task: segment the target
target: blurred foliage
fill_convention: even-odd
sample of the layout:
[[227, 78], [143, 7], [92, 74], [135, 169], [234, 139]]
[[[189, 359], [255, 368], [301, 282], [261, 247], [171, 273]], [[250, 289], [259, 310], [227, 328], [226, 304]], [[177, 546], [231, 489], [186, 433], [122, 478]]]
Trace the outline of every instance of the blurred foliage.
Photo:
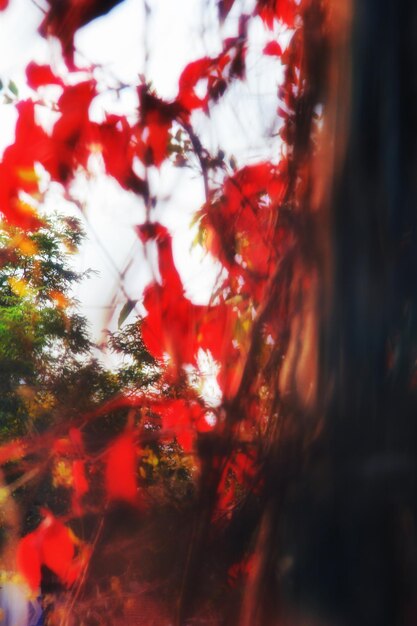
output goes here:
[[[90, 489], [82, 502], [91, 516], [100, 518], [103, 513], [105, 496], [103, 454], [108, 446], [123, 432], [129, 419], [146, 432], [144, 441], [137, 449], [137, 477], [139, 488], [146, 493], [146, 499], [162, 506], [193, 497], [195, 461], [175, 442], [159, 442], [160, 418], [121, 406], [111, 408], [92, 420], [82, 417], [114, 398], [150, 390], [174, 397], [181, 393], [181, 384], [174, 388], [160, 382], [163, 366], [154, 359], [146, 348], [141, 335], [142, 321], [138, 318], [131, 324], [122, 323], [117, 331], [108, 334], [107, 348], [117, 356], [117, 366], [106, 368], [98, 357], [89, 335], [88, 321], [79, 312], [74, 293], [76, 285], [89, 276], [75, 271], [71, 258], [83, 240], [84, 235], [80, 220], [54, 215], [34, 234], [6, 224], [1, 225], [0, 236], [0, 442], [4, 443], [25, 436], [29, 437], [49, 432], [66, 432], [74, 425], [81, 428], [84, 449], [89, 459], [84, 468]], [[45, 506], [58, 516], [72, 515], [74, 481], [71, 455], [50, 451], [18, 463], [11, 462], [4, 468], [7, 484], [23, 483], [13, 489], [22, 509], [23, 533], [32, 532], [43, 518], [39, 508]], [[28, 483], [24, 479], [27, 465], [34, 462], [38, 472]]]
[[0, 231], [0, 392], [0, 438], [4, 441], [45, 427], [45, 417], [50, 416], [59, 401], [55, 393], [56, 382], [63, 377], [63, 362], [70, 363], [72, 371], [84, 363], [91, 348], [86, 320], [78, 314], [71, 298], [71, 290], [83, 277], [71, 267], [70, 254], [76, 250], [84, 235], [79, 220], [54, 216], [37, 233], [24, 234], [19, 229], [3, 224]]

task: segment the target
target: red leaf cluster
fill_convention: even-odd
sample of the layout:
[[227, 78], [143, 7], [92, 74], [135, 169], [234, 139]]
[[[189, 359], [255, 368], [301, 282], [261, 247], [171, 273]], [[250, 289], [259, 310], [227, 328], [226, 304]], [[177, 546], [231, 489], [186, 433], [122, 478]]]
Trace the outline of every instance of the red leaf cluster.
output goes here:
[[[281, 305], [277, 270], [288, 250], [292, 235], [281, 213], [296, 214], [296, 202], [289, 207], [291, 170], [292, 149], [279, 165], [266, 161], [249, 165], [225, 177], [220, 188], [208, 176], [201, 225], [205, 232], [207, 246], [227, 271], [227, 277], [209, 306], [196, 305], [187, 297], [173, 257], [172, 236], [162, 224], [148, 221], [136, 229], [142, 243], [155, 242], [158, 255], [159, 276], [144, 290], [143, 303], [146, 313], [140, 330], [146, 347], [157, 361], [170, 360], [163, 368], [163, 395], [121, 395], [81, 418], [86, 422], [119, 409], [134, 408], [154, 426], [145, 433], [144, 418], [134, 427], [133, 422], [96, 455], [87, 455], [81, 429], [71, 429], [67, 437], [59, 435], [51, 445], [53, 458], [65, 457], [65, 469], [71, 467], [72, 509], [75, 515], [84, 514], [90, 478], [97, 469], [104, 483], [106, 501], [123, 501], [138, 507], [143, 501], [138, 482], [139, 447], [150, 435], [153, 441], [177, 441], [186, 454], [200, 449], [196, 443], [210, 442], [225, 432], [224, 442], [206, 464], [218, 472], [213, 481], [221, 514], [230, 513], [243, 494], [259, 486], [259, 465], [253, 444], [255, 428], [260, 434], [260, 422], [272, 407], [269, 398], [272, 376], [277, 385], [276, 363], [267, 365], [274, 374], [262, 378], [269, 356], [266, 337], [277, 343], [288, 299]], [[219, 56], [199, 58], [186, 66], [180, 76], [177, 97], [171, 101], [162, 100], [144, 84], [137, 89], [139, 100], [138, 122], [129, 122], [125, 116], [107, 115], [102, 123], [90, 121], [90, 108], [100, 90], [93, 78], [69, 84], [56, 75], [48, 65], [28, 64], [27, 83], [34, 90], [53, 84], [62, 91], [55, 108], [60, 117], [48, 133], [36, 121], [37, 104], [30, 100], [19, 102], [15, 144], [7, 148], [0, 164], [0, 211], [10, 222], [30, 231], [42, 224], [34, 209], [40, 196], [37, 163], [43, 167], [52, 179], [67, 188], [80, 169], [86, 169], [91, 155], [99, 152], [106, 174], [113, 177], [121, 187], [149, 199], [146, 182], [135, 173], [134, 162], [138, 158], [144, 167], [160, 167], [169, 154], [171, 128], [176, 121], [187, 131], [201, 167], [226, 172], [226, 160], [219, 156], [217, 165], [202, 147], [199, 153], [192, 125], [192, 111], [208, 112], [210, 103], [216, 102], [235, 78], [245, 78], [248, 16], [242, 14], [237, 37], [225, 39]], [[72, 584], [81, 570], [76, 553], [76, 541], [67, 527], [48, 512], [41, 524], [18, 543], [18, 567], [33, 589], [39, 588], [42, 565], [49, 567], [67, 586]], [[74, 67], [74, 34], [80, 27], [113, 8], [121, 0], [50, 0], [41, 31], [59, 38], [68, 67]], [[297, 31], [283, 54], [278, 41], [269, 41], [262, 53], [280, 58], [286, 67], [284, 84], [279, 94], [283, 119], [282, 137], [293, 146], [295, 105], [301, 89], [301, 46]], [[218, 380], [223, 396], [223, 406], [219, 410], [220, 426], [211, 436], [204, 403], [195, 392], [184, 388], [184, 365], [197, 366], [200, 350], [209, 352], [219, 366]], [[258, 0], [255, 12], [271, 30], [276, 20], [294, 29], [301, 9], [296, 0]], [[0, 463], [29, 456], [36, 448], [20, 440], [0, 448]], [[220, 16], [224, 19], [234, 5], [234, 0], [219, 1]], [[176, 385], [179, 396], [166, 394], [167, 383]], [[228, 573], [235, 579], [245, 566], [240, 563]], [[152, 219], [151, 201], [146, 204], [148, 220]], [[267, 307], [273, 301], [273, 315]], [[270, 288], [276, 289], [271, 300]]]
[[260, 302], [266, 282], [274, 268], [278, 256], [282, 250], [278, 240], [276, 227], [278, 216], [277, 208], [282, 201], [286, 188], [284, 170], [284, 165], [277, 167], [267, 161], [254, 165], [245, 167], [226, 179], [221, 190], [221, 194], [214, 195], [212, 202], [205, 207], [202, 224], [208, 231], [208, 247], [215, 256], [220, 259], [229, 271], [231, 283], [235, 293], [240, 294], [246, 293], [254, 298], [255, 302]]
[[195, 305], [185, 297], [183, 286], [173, 259], [172, 248], [172, 239], [166, 228], [159, 224], [146, 224], [138, 227], [138, 233], [143, 242], [153, 238], [157, 242], [161, 283], [153, 282], [145, 290], [143, 300], [147, 315], [143, 322], [142, 331], [143, 339], [148, 349], [155, 358], [162, 359], [165, 354], [169, 355], [172, 367], [176, 372], [183, 364], [197, 364], [198, 349], [209, 350], [214, 358], [225, 367], [220, 372], [219, 378], [224, 383], [223, 390], [229, 397], [236, 391], [241, 371], [239, 363], [241, 352], [233, 343], [237, 312], [233, 305], [223, 300], [217, 304], [209, 306]]
[[253, 570], [255, 563], [256, 557], [252, 554], [241, 561], [233, 564], [229, 569], [227, 573], [228, 575], [228, 582], [231, 587], [235, 587], [241, 579], [249, 576]]
[[[155, 432], [155, 438], [165, 441], [171, 441], [175, 438], [186, 451], [192, 450], [197, 433], [205, 433], [213, 429], [206, 419], [206, 411], [204, 405], [191, 390], [189, 390], [184, 398], [161, 398], [157, 396], [145, 395], [121, 395], [113, 399], [101, 407], [95, 412], [85, 417], [91, 419], [121, 408], [132, 408], [141, 409], [150, 416], [159, 417], [161, 429]], [[137, 440], [141, 440], [141, 435], [146, 434], [146, 429], [141, 433], [138, 428], [135, 436]], [[130, 432], [129, 437], [135, 437]]]
[[[35, 168], [37, 163], [41, 164], [53, 180], [66, 186], [72, 180], [79, 168], [86, 168], [91, 152], [101, 152], [106, 172], [117, 180], [123, 188], [142, 195], [148, 194], [146, 184], [133, 170], [133, 159], [138, 155], [137, 138], [137, 129], [130, 126], [125, 117], [109, 114], [101, 124], [92, 122], [89, 117], [89, 108], [97, 92], [94, 79], [66, 86], [54, 75], [49, 67], [30, 64], [27, 71], [29, 84], [35, 88], [52, 82], [63, 87], [63, 92], [56, 105], [60, 115], [50, 134], [46, 133], [35, 120], [36, 104], [31, 100], [22, 101], [17, 105], [18, 117], [14, 143], [5, 150], [0, 167], [0, 211], [8, 221], [26, 230], [36, 230], [42, 223], [36, 212], [36, 202], [39, 195], [39, 180]], [[159, 142], [155, 150], [158, 163], [165, 157], [166, 147]], [[155, 120], [152, 132], [155, 138], [160, 130]]]
[[272, 29], [275, 20], [279, 20], [289, 28], [294, 28], [296, 17], [299, 11], [299, 7], [294, 0], [258, 0], [255, 11], [255, 14], [259, 15], [268, 28]]
[[[243, 78], [245, 70], [246, 44], [246, 20], [240, 21], [239, 36], [224, 40], [224, 50], [216, 57], [203, 57], [188, 64], [180, 75], [178, 94], [176, 101], [185, 111], [190, 112], [197, 109], [202, 109], [207, 113], [210, 100], [216, 102], [225, 92], [230, 81], [234, 78]], [[197, 90], [201, 86], [202, 95], [198, 95]]]
[[18, 569], [33, 590], [38, 590], [41, 582], [41, 565], [47, 566], [65, 585], [70, 586], [75, 582], [81, 571], [81, 564], [75, 555], [76, 542], [70, 530], [59, 520], [53, 516], [50, 512], [46, 512], [45, 518], [35, 530], [22, 538], [19, 542], [17, 553], [17, 561]]
[[162, 401], [152, 403], [149, 407], [153, 414], [159, 415], [162, 426], [162, 438], [167, 441], [171, 441], [174, 436], [185, 452], [189, 453], [193, 451], [197, 433], [209, 432], [212, 428], [205, 419], [205, 412], [203, 406], [195, 400], [183, 398], [178, 399], [169, 399]]
[[218, 493], [217, 510], [222, 514], [226, 512], [231, 512], [237, 503], [237, 490], [254, 491], [254, 486], [253, 482], [257, 472], [257, 468], [255, 455], [253, 451], [247, 450], [245, 451], [237, 451], [228, 461], [224, 467], [218, 489]]

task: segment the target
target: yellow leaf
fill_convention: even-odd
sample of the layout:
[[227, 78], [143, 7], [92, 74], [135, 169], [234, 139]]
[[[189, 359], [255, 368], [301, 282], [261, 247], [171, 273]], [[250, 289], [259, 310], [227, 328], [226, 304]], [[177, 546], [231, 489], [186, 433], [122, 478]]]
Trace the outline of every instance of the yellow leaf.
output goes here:
[[4, 505], [7, 499], [9, 498], [10, 494], [9, 489], [5, 487], [1, 487], [3, 488], [0, 488], [0, 505]]
[[73, 485], [73, 481], [72, 468], [70, 462], [66, 460], [62, 459], [55, 463], [52, 473], [52, 481], [54, 487], [64, 487], [69, 488]]
[[20, 297], [24, 297], [30, 294], [30, 289], [27, 284], [27, 283], [24, 279], [20, 279], [15, 277], [9, 277], [8, 280], [10, 286], [14, 294]]
[[143, 461], [144, 462], [154, 467], [155, 467], [159, 464], [159, 460], [158, 458], [150, 448], [146, 448], [144, 451], [144, 455], [142, 459]]
[[38, 248], [35, 242], [28, 237], [24, 235], [19, 234], [12, 238], [11, 243], [13, 247], [18, 249], [25, 256], [34, 256], [38, 252]]
[[39, 177], [34, 168], [33, 167], [31, 168], [19, 168], [18, 171], [18, 175], [21, 180], [27, 182], [33, 182], [35, 183], [39, 181]]

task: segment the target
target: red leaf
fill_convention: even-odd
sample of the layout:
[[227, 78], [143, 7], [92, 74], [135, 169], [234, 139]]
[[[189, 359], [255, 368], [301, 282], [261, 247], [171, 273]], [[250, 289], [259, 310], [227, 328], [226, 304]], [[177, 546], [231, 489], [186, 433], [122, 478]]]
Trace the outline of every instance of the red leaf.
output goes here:
[[97, 125], [89, 121], [89, 107], [96, 93], [95, 83], [92, 79], [78, 84], [66, 87], [58, 102], [58, 107], [62, 115], [55, 124], [52, 132], [51, 143], [51, 148], [48, 161], [44, 164], [54, 180], [66, 184], [73, 176], [77, 166], [86, 167], [91, 148], [98, 140], [97, 133]]
[[73, 427], [69, 429], [69, 437], [76, 450], [80, 453], [81, 451], [82, 453], [84, 449], [83, 436], [81, 430], [78, 428]]
[[41, 86], [53, 84], [58, 85], [63, 85], [63, 81], [53, 73], [49, 65], [40, 65], [34, 62], [30, 62], [26, 69], [26, 75], [28, 84], [31, 88], [36, 89]]
[[89, 124], [89, 120], [88, 111], [93, 98], [96, 94], [95, 81], [89, 80], [77, 84], [66, 87], [58, 102], [58, 107], [61, 113], [61, 117], [56, 123], [53, 130], [53, 139], [56, 141], [66, 142], [68, 146], [74, 148], [74, 144], [81, 135], [85, 126]]
[[62, 117], [55, 123], [51, 138], [35, 122], [35, 104], [30, 100], [22, 101], [17, 104], [18, 117], [14, 143], [5, 150], [0, 167], [0, 211], [8, 221], [26, 230], [35, 230], [41, 226], [42, 222], [31, 205], [21, 200], [20, 193], [25, 192], [36, 197], [39, 192], [39, 182], [35, 170], [35, 163], [41, 163], [51, 175], [52, 179], [64, 183], [68, 181], [77, 165], [86, 165], [90, 152], [95, 126], [89, 123], [88, 110], [95, 91], [94, 81], [88, 81], [74, 86], [67, 87], [58, 102]]
[[39, 590], [41, 579], [41, 562], [38, 538], [36, 533], [31, 533], [19, 540], [16, 557], [18, 570], [25, 579], [32, 590], [35, 591]]
[[50, 141], [44, 132], [36, 125], [34, 115], [34, 102], [27, 100], [17, 103], [18, 117], [15, 134], [15, 142], [5, 149], [0, 167], [0, 211], [8, 221], [26, 230], [35, 230], [43, 225], [34, 208], [27, 203], [22, 201], [18, 194], [21, 190], [30, 195], [39, 192], [38, 181], [34, 168], [35, 160], [42, 162], [48, 152]]
[[250, 556], [251, 557], [247, 557], [241, 561], [233, 564], [228, 570], [228, 581], [231, 587], [235, 587], [239, 579], [249, 576], [253, 570], [256, 560], [255, 554]]
[[137, 483], [136, 479], [137, 469], [137, 462], [136, 447], [132, 432], [126, 432], [118, 438], [110, 447], [107, 453], [106, 475], [105, 475], [107, 494], [110, 500], [121, 500], [133, 503], [137, 503]]
[[133, 159], [135, 155], [135, 151], [132, 140], [133, 132], [125, 117], [113, 115], [107, 117], [106, 121], [97, 127], [101, 146], [103, 159], [107, 174], [115, 178], [124, 189], [131, 190], [142, 195], [147, 195], [147, 190], [145, 182], [137, 176], [133, 170], [132, 165]]
[[159, 166], [166, 159], [169, 140], [169, 133], [172, 123], [171, 121], [165, 122], [158, 111], [148, 113], [146, 121], [148, 136], [146, 140], [147, 152], [143, 161], [147, 164], [152, 164]]
[[272, 29], [275, 19], [281, 20], [284, 24], [290, 28], [294, 27], [295, 18], [297, 14], [297, 6], [293, 0], [258, 0], [257, 6], [255, 11], [261, 18], [268, 28]]
[[45, 565], [60, 578], [60, 580], [70, 586], [75, 580], [75, 576], [76, 572], [72, 566], [75, 553], [74, 542], [68, 528], [61, 522], [49, 514], [35, 532], [39, 538], [41, 562]]
[[137, 152], [140, 159], [147, 165], [152, 165], [160, 166], [167, 155], [169, 140], [169, 133], [173, 120], [181, 114], [183, 108], [176, 102], [172, 103], [168, 103], [158, 98], [154, 95], [150, 93], [147, 87], [142, 85], [138, 89], [141, 117], [141, 123], [138, 128], [139, 131]]
[[[196, 402], [188, 402], [182, 398], [177, 400], [169, 400], [155, 408], [160, 414], [162, 419], [163, 430], [173, 431], [178, 442], [187, 453], [192, 451], [196, 434], [196, 428], [203, 417], [203, 411], [201, 406]], [[168, 439], [173, 438], [168, 435]]]
[[195, 306], [184, 296], [182, 283], [174, 263], [172, 252], [172, 240], [166, 228], [158, 224], [138, 227], [138, 232], [142, 239], [155, 238], [158, 246], [159, 268], [162, 284], [153, 283], [146, 288], [143, 301], [148, 314], [143, 323], [142, 330], [143, 340], [152, 354], [157, 358], [161, 358], [165, 352], [171, 355], [174, 367], [178, 367], [183, 363], [190, 363], [194, 362], [195, 344], [195, 326], [201, 314], [202, 307]]
[[162, 283], [162, 286], [166, 286], [177, 295], [183, 293], [183, 286], [179, 275], [174, 263], [172, 248], [172, 238], [166, 227], [159, 223], [146, 223], [137, 227], [137, 232], [142, 242], [145, 243], [151, 240], [156, 241], [158, 248], [159, 269]]
[[[245, 70], [245, 64], [247, 27], [246, 20], [242, 19], [239, 26], [239, 37], [225, 39], [223, 52], [215, 58], [203, 57], [188, 64], [180, 75], [177, 102], [181, 107], [189, 112], [200, 108], [206, 110], [209, 100], [217, 101], [225, 91], [230, 80], [234, 77], [243, 78]], [[203, 92], [202, 96], [197, 94], [196, 89], [203, 82]]]
[[82, 500], [84, 496], [89, 490], [89, 485], [85, 473], [85, 461], [77, 459], [72, 464], [73, 489], [72, 502], [72, 506], [73, 512], [77, 515], [82, 515]]
[[270, 56], [275, 56], [279, 57], [282, 55], [282, 51], [281, 47], [277, 41], [271, 41], [264, 47], [263, 52], [264, 54]]
[[[276, 256], [276, 243], [273, 239], [274, 230], [271, 226], [270, 204], [276, 205], [281, 201], [285, 188], [280, 169], [267, 162], [244, 167], [224, 182], [223, 195], [211, 205], [203, 219], [203, 225], [211, 231], [208, 240], [209, 248], [232, 273], [228, 277], [238, 285], [240, 281], [239, 291], [248, 290], [252, 298], [258, 290], [263, 288], [271, 267], [270, 260]], [[239, 277], [245, 279], [243, 284]]]
[[[231, 371], [227, 379], [227, 386], [222, 388], [229, 394], [236, 389], [242, 371], [235, 361], [240, 352], [233, 347], [233, 333], [236, 317], [233, 307], [222, 303], [212, 306], [195, 305], [185, 297], [181, 280], [174, 263], [172, 252], [172, 239], [165, 227], [158, 224], [146, 224], [138, 228], [139, 235], [144, 241], [155, 239], [158, 247], [159, 263], [159, 271], [161, 278], [161, 284], [153, 283], [145, 289], [143, 303], [148, 313], [142, 323], [142, 337], [148, 349], [155, 358], [161, 359], [166, 352], [171, 358], [171, 367], [177, 376], [182, 365], [195, 363], [199, 348], [210, 351], [215, 359], [237, 374], [232, 376]], [[233, 386], [228, 385], [233, 381]]]
[[204, 97], [199, 97], [195, 92], [195, 88], [200, 80], [208, 78], [209, 73], [213, 65], [213, 59], [208, 57], [204, 57], [188, 64], [184, 69], [179, 80], [179, 90], [177, 100], [183, 107], [189, 111], [200, 108], [204, 108], [207, 104], [208, 100], [208, 93], [209, 89], [207, 85], [206, 94]]
[[75, 543], [70, 531], [63, 523], [54, 517], [51, 513], [47, 512], [46, 516], [36, 530], [23, 537], [19, 542], [17, 550], [17, 564], [19, 570], [33, 590], [38, 590], [41, 579], [41, 565], [45, 565], [60, 578], [63, 583], [70, 585], [74, 583], [79, 573], [79, 567], [74, 558], [75, 554]]
[[26, 444], [20, 440], [16, 440], [0, 446], [0, 466], [8, 462], [20, 459], [26, 455]]
[[81, 460], [74, 460], [72, 466], [73, 483], [74, 491], [78, 499], [82, 498], [89, 490], [89, 485], [86, 478], [85, 473], [85, 462]]
[[84, 447], [82, 438], [82, 434], [80, 430], [76, 428], [70, 428], [68, 437], [63, 437], [55, 439], [52, 445], [52, 449], [55, 454], [72, 456], [70, 455], [78, 455], [84, 451]]

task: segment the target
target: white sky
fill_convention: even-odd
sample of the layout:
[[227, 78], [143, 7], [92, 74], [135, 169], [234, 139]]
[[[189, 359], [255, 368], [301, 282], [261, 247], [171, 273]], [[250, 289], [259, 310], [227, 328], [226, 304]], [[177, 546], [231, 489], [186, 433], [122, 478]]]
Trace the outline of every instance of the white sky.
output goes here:
[[[178, 76], [188, 62], [207, 54], [219, 54], [221, 42], [214, 0], [149, 0], [151, 15], [146, 24], [142, 0], [125, 0], [110, 13], [81, 29], [76, 38], [76, 46], [80, 53], [79, 62], [95, 62], [104, 66], [106, 72], [127, 84], [137, 84], [139, 73], [145, 73], [161, 96], [168, 99], [176, 97]], [[114, 329], [125, 298], [119, 291], [119, 273], [131, 262], [124, 284], [131, 299], [139, 299], [144, 286], [151, 279], [151, 270], [140, 245], [132, 231], [132, 225], [142, 222], [145, 216], [141, 201], [132, 194], [122, 191], [114, 181], [100, 177], [95, 180], [80, 179], [74, 186], [74, 193], [86, 202], [88, 240], [82, 248], [77, 260], [80, 269], [93, 268], [99, 274], [83, 283], [77, 292], [83, 311], [92, 323], [94, 334], [98, 338], [103, 325]], [[211, 110], [210, 120], [197, 113], [193, 120], [199, 135], [210, 150], [221, 147], [229, 157], [232, 153], [239, 163], [255, 162], [279, 154], [279, 140], [270, 134], [276, 131], [276, 90], [282, 74], [281, 64], [275, 59], [262, 57], [261, 53], [266, 41], [272, 38], [257, 19], [249, 31], [248, 80], [244, 83], [236, 83], [224, 99]], [[197, 231], [189, 228], [193, 214], [204, 202], [202, 179], [187, 170], [174, 168], [166, 163], [159, 172], [152, 172], [152, 188], [159, 200], [153, 217], [166, 224], [174, 235], [174, 254], [188, 294], [194, 301], [203, 303], [208, 300], [220, 268], [214, 260], [197, 248], [189, 249]], [[36, 33], [42, 14], [30, 0], [11, 0], [10, 8], [0, 15], [0, 76], [5, 84], [12, 78], [24, 95], [24, 68], [29, 61], [47, 62], [57, 58], [56, 50]], [[0, 150], [13, 140], [15, 113], [12, 106], [0, 103]], [[137, 102], [132, 91], [123, 90], [121, 100], [115, 104], [120, 112], [133, 112]], [[232, 12], [225, 24], [224, 36], [236, 35], [236, 20]], [[61, 202], [58, 190], [51, 190], [49, 204], [58, 209]], [[116, 291], [118, 305], [111, 320], [105, 317]], [[236, 10], [243, 5], [249, 10], [253, 5], [253, 0], [237, 0]], [[106, 107], [111, 104], [107, 96]], [[145, 58], [146, 47], [150, 54]]]

